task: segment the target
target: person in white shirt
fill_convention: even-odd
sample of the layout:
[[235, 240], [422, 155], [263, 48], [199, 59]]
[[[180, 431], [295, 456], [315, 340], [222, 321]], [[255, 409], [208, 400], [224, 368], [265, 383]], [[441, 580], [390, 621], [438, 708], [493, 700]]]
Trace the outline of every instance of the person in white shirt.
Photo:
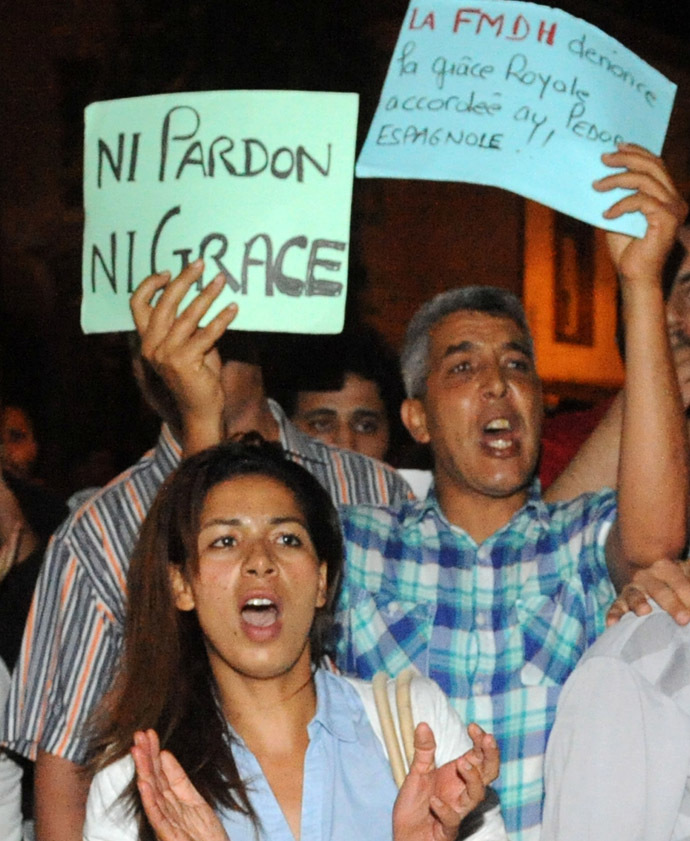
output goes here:
[[583, 657], [563, 689], [546, 755], [546, 797], [541, 841], [686, 841], [690, 836], [690, 626], [681, 626], [655, 604], [652, 613], [641, 618], [628, 614], [617, 624], [607, 630]]

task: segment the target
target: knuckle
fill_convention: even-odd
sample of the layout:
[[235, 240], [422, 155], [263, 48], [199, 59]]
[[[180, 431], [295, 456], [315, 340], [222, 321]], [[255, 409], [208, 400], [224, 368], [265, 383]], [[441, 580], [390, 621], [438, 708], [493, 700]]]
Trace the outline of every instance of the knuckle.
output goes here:
[[166, 353], [158, 345], [151, 353], [150, 360], [156, 369], [164, 369], [169, 361]]
[[140, 353], [143, 359], [149, 362], [152, 362], [155, 351], [155, 347], [152, 346], [151, 343], [143, 339], [141, 344]]

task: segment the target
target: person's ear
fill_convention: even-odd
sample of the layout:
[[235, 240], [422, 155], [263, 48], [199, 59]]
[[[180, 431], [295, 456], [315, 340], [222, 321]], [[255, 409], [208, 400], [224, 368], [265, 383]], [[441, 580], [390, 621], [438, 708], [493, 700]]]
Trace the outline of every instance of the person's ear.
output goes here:
[[193, 593], [189, 582], [183, 574], [180, 568], [172, 565], [169, 572], [171, 586], [176, 606], [180, 611], [192, 611], [195, 607], [195, 603]]
[[316, 607], [320, 608], [325, 606], [327, 600], [328, 584], [328, 570], [326, 562], [321, 562], [319, 568], [319, 578], [317, 590]]
[[401, 418], [404, 425], [414, 440], [422, 444], [429, 444], [430, 438], [427, 427], [427, 421], [425, 409], [421, 400], [417, 399], [408, 398], [403, 401], [401, 407]]

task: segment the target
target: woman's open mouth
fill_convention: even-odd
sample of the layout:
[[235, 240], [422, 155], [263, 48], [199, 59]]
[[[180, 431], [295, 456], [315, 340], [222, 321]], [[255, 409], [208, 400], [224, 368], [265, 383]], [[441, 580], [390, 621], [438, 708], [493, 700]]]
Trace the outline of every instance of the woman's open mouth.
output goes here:
[[241, 614], [243, 621], [254, 627], [263, 628], [268, 627], [277, 621], [279, 614], [279, 609], [277, 604], [269, 598], [263, 597], [252, 597], [247, 600], [242, 607]]

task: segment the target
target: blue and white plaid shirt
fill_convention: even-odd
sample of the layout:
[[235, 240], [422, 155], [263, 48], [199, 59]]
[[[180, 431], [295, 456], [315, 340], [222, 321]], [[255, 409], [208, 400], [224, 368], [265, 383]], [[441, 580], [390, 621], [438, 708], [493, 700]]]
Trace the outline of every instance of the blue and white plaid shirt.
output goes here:
[[508, 832], [518, 841], [538, 841], [543, 795], [543, 758], [561, 687], [588, 645], [604, 630], [605, 611], [615, 596], [605, 561], [605, 542], [616, 513], [616, 494], [609, 490], [565, 503], [545, 504], [535, 481], [528, 500], [508, 524], [478, 546], [468, 534], [445, 519], [432, 489], [427, 499], [394, 508], [355, 506], [340, 509], [347, 549], [347, 571], [339, 608], [341, 668], [368, 679], [380, 669], [394, 675], [412, 663], [443, 688], [466, 723], [474, 720], [496, 736], [503, 760], [497, 787]]

